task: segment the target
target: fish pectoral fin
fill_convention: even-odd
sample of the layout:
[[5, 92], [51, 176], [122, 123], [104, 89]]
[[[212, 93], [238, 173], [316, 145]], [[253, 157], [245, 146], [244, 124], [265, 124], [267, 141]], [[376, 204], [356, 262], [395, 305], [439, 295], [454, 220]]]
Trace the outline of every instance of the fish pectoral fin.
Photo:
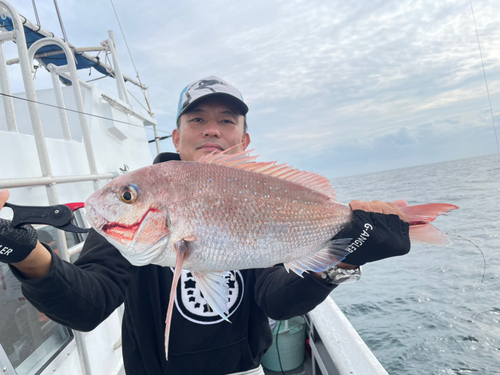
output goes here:
[[169, 299], [165, 324], [166, 324], [165, 333], [165, 353], [167, 361], [168, 359], [169, 335], [173, 310], [173, 306], [175, 298], [175, 295], [179, 279], [182, 271], [182, 267], [185, 259], [189, 256], [189, 252], [188, 243], [183, 240], [179, 240], [174, 246], [176, 250], [176, 260], [175, 269], [172, 282]]
[[205, 299], [213, 310], [225, 320], [229, 322], [227, 316], [229, 313], [228, 307], [229, 295], [229, 287], [228, 280], [229, 272], [192, 272], [194, 278], [198, 287], [202, 293]]
[[316, 272], [322, 272], [331, 267], [332, 267], [342, 261], [349, 253], [346, 247], [350, 244], [351, 239], [342, 238], [342, 239], [329, 241], [326, 247], [308, 257], [285, 263], [284, 266], [287, 271], [291, 270], [302, 277], [303, 272], [311, 271]]

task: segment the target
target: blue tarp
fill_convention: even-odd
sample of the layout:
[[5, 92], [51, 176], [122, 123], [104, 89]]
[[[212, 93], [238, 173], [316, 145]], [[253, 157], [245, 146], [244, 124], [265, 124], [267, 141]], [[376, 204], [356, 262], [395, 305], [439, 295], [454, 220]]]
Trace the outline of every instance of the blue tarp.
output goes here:
[[[67, 60], [61, 48], [55, 45], [49, 45], [41, 48], [36, 52], [39, 53], [53, 51], [61, 51], [61, 54], [53, 55], [41, 58], [37, 58], [47, 65], [51, 63], [57, 66], [67, 65]], [[76, 66], [78, 70], [89, 68], [94, 68], [101, 73], [105, 75], [109, 75], [105, 68], [99, 64], [86, 58], [81, 54], [75, 53]], [[28, 48], [36, 41], [45, 37], [41, 34], [23, 25], [27, 46]], [[11, 17], [6, 17], [6, 20], [0, 19], [0, 25], [11, 31], [13, 30], [13, 25]], [[70, 84], [70, 82], [62, 77], [59, 78], [66, 84]]]

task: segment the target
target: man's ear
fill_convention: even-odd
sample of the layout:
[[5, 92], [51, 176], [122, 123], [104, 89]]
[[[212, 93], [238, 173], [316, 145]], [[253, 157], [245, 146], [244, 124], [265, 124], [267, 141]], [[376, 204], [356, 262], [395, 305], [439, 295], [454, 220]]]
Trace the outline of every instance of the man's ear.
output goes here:
[[242, 139], [242, 147], [241, 147], [243, 151], [247, 148], [251, 141], [250, 136], [248, 133], [244, 133]]
[[172, 135], [172, 140], [175, 148], [177, 153], [179, 153], [180, 149], [179, 150], [180, 136], [180, 132], [177, 128], [173, 130]]

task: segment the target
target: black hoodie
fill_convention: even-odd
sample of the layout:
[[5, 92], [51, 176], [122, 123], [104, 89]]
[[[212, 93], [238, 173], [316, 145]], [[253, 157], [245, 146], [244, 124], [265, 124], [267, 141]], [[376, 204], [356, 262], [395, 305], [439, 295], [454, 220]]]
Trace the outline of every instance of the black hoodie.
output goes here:
[[[272, 336], [267, 317], [280, 320], [307, 313], [324, 300], [334, 288], [307, 274], [302, 278], [293, 273], [289, 273], [281, 266], [264, 269], [254, 269], [234, 271], [230, 280], [230, 324], [209, 309], [189, 272], [184, 270], [177, 289], [169, 342], [169, 360], [165, 359], [164, 335], [166, 313], [173, 273], [172, 268], [153, 265], [134, 267], [111, 245], [100, 235], [92, 231], [85, 242], [81, 256], [75, 264], [69, 264], [52, 253], [53, 262], [49, 275], [38, 279], [26, 280], [15, 268], [11, 267], [14, 273], [23, 284], [22, 289], [25, 296], [35, 307], [55, 321], [73, 329], [84, 331], [92, 330], [104, 320], [124, 301], [125, 307], [122, 330], [123, 356], [126, 373], [130, 375], [193, 374], [222, 375], [256, 368], [272, 342]], [[179, 159], [178, 155], [164, 153], [157, 156], [154, 163]]]

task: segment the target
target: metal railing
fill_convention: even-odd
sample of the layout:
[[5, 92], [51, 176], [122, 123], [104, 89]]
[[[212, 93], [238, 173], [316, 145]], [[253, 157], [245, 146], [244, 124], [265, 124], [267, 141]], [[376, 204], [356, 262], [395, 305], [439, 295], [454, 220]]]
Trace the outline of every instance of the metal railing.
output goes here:
[[[62, 48], [68, 60], [68, 66], [71, 76], [78, 110], [83, 112], [83, 103], [73, 54], [64, 42], [55, 37], [42, 39], [34, 43], [28, 51], [23, 26], [19, 14], [13, 6], [4, 0], [0, 0], [0, 6], [4, 7], [9, 12], [13, 22], [13, 31], [0, 33], [2, 42], [9, 41], [16, 43], [26, 96], [29, 101], [28, 107], [40, 165], [42, 172], [42, 179], [46, 180], [46, 189], [49, 205], [59, 204], [56, 186], [57, 180], [52, 175], [51, 167], [41, 121], [33, 79], [31, 74], [33, 69], [33, 57], [38, 49], [48, 44], [56, 44]], [[80, 114], [80, 122], [91, 173], [95, 189], [99, 187], [97, 171], [93, 154], [88, 127], [85, 116]], [[92, 373], [87, 350], [82, 333], [74, 330], [74, 335], [82, 366], [82, 370], [85, 375], [91, 375]], [[38, 178], [20, 180], [18, 181], [0, 181], [0, 185], [14, 187], [40, 185], [42, 180]], [[60, 246], [59, 251], [62, 259], [69, 261], [69, 254], [64, 233], [58, 229], [57, 239]], [[17, 131], [17, 125], [15, 121], [15, 115], [9, 113], [7, 116], [8, 130]], [[0, 51], [0, 74], [7, 71], [3, 47]], [[1, 86], [3, 93], [11, 95], [7, 75], [4, 80], [8, 83]], [[4, 106], [7, 101], [8, 112], [13, 109], [13, 104], [4, 99]], [[63, 123], [63, 133], [70, 137], [68, 127]], [[55, 91], [60, 90], [60, 84], [53, 81]]]
[[[88, 123], [84, 111], [84, 105], [80, 85], [90, 89], [92, 87], [79, 79], [75, 63], [74, 53], [69, 45], [61, 39], [48, 32], [43, 30], [45, 38], [38, 40], [28, 49], [26, 42], [23, 24], [29, 22], [20, 16], [14, 7], [6, 1], [0, 0], [0, 10], [5, 10], [12, 19], [13, 30], [0, 32], [0, 89], [4, 95], [3, 100], [8, 130], [14, 132], [18, 131], [12, 98], [3, 43], [11, 41], [16, 44], [19, 57], [16, 61], [20, 64], [32, 128], [40, 166], [42, 173], [42, 177], [36, 177], [5, 179], [0, 179], [0, 188], [15, 188], [39, 186], [45, 186], [49, 205], [59, 204], [56, 184], [92, 181], [94, 185], [94, 190], [99, 189], [100, 181], [116, 177], [118, 173], [98, 174]], [[50, 63], [47, 67], [51, 74], [53, 86], [58, 107], [65, 108], [60, 82], [58, 75], [71, 80], [77, 108], [79, 115], [79, 121], [86, 153], [90, 174], [86, 175], [53, 176], [45, 139], [32, 75], [33, 67], [33, 61], [39, 49], [48, 45], [56, 45], [61, 48], [67, 60], [67, 65], [57, 66]], [[114, 67], [114, 73], [120, 98], [126, 103], [130, 104], [127, 91], [114, 46], [113, 34], [110, 30], [108, 41], [113, 59]], [[81, 332], [74, 331], [75, 340], [82, 366], [82, 372], [86, 375], [92, 375], [86, 344]], [[61, 258], [69, 262], [71, 255], [81, 251], [83, 243], [68, 249], [64, 232], [57, 230], [57, 239]], [[68, 119], [64, 110], [60, 110], [59, 115], [64, 140], [71, 140], [71, 135]], [[153, 125], [156, 135], [156, 124], [150, 121], [148, 125]]]

